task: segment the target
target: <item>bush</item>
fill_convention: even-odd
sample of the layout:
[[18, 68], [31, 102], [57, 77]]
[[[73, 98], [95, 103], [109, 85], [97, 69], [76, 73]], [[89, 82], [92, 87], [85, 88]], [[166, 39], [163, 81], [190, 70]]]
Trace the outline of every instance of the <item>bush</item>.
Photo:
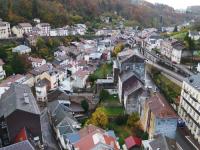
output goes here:
[[81, 103], [81, 105], [85, 112], [88, 112], [89, 108], [89, 104], [88, 104], [87, 100], [82, 100]]
[[115, 122], [117, 125], [125, 125], [126, 124], [128, 119], [128, 115], [120, 115], [116, 117]]

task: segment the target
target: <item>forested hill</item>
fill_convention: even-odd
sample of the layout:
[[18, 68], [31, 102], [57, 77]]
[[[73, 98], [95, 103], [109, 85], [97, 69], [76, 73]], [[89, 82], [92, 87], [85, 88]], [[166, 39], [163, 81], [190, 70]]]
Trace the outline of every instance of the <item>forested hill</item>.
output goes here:
[[51, 23], [52, 25], [59, 26], [81, 22], [86, 22], [91, 23], [95, 21], [98, 22], [100, 16], [105, 14], [121, 16], [126, 19], [133, 20], [138, 23], [145, 26], [151, 26], [157, 23], [161, 14], [164, 19], [164, 24], [173, 24], [178, 22], [176, 21], [181, 21], [187, 17], [181, 14], [176, 14], [173, 8], [163, 5], [154, 5], [143, 1], [137, 4], [132, 3], [131, 0], [0, 0], [0, 18], [4, 19], [11, 22], [13, 24], [19, 22], [32, 20], [34, 18], [39, 18], [43, 21]]

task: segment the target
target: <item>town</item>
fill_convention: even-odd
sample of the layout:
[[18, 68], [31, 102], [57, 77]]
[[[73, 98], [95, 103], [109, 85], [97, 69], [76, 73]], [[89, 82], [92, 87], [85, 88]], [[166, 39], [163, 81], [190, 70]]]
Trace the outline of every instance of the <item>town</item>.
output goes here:
[[[107, 150], [135, 150], [139, 149], [150, 150], [198, 150], [200, 145], [200, 32], [191, 28], [196, 22], [193, 18], [181, 24], [172, 26], [163, 26], [163, 19], [161, 15], [159, 28], [147, 28], [124, 26], [125, 18], [113, 27], [94, 29], [94, 34], [88, 34], [89, 27], [83, 23], [79, 23], [72, 25], [66, 25], [62, 27], [55, 27], [39, 18], [35, 18], [29, 22], [22, 22], [12, 26], [9, 22], [0, 18], [0, 150]], [[100, 19], [108, 25], [113, 20], [108, 16]]]

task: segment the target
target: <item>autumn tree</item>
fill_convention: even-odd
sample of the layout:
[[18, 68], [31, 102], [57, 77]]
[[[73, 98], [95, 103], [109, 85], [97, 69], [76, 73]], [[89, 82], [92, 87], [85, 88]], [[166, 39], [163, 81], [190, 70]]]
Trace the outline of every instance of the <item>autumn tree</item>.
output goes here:
[[114, 48], [114, 52], [113, 50], [114, 56], [117, 56], [119, 52], [120, 53], [124, 48], [124, 44], [122, 43], [118, 43]]
[[129, 116], [127, 121], [127, 125], [131, 127], [135, 127], [137, 124], [140, 118], [139, 117], [138, 113], [134, 113], [136, 112], [133, 113]]
[[104, 107], [98, 107], [95, 112], [94, 112], [89, 120], [87, 120], [86, 124], [92, 124], [99, 127], [104, 128], [108, 125], [108, 117], [107, 115]]

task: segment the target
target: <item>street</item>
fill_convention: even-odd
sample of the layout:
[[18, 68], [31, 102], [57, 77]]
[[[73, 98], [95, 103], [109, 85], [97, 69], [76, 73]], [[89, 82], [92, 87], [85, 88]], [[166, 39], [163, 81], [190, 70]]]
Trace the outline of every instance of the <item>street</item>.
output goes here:
[[41, 116], [41, 126], [42, 130], [43, 138], [44, 145], [47, 145], [47, 147], [45, 147], [45, 150], [59, 150], [59, 148], [56, 140], [54, 136], [54, 134], [50, 125], [47, 113], [47, 108], [46, 108], [42, 111]]

